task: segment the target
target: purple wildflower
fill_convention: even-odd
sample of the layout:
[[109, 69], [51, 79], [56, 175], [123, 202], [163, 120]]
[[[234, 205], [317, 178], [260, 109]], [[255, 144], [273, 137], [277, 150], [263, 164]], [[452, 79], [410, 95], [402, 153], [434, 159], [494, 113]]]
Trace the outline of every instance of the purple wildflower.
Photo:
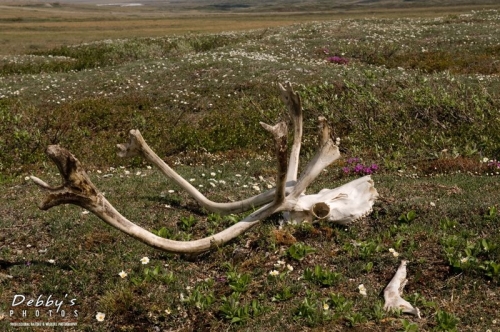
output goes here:
[[488, 164], [489, 167], [495, 167], [500, 169], [500, 162], [493, 160], [494, 161], [490, 161]]
[[342, 168], [342, 170], [345, 174], [349, 174], [351, 171], [358, 174], [363, 175], [369, 175], [375, 173], [379, 168], [378, 164], [373, 163], [369, 166], [365, 166], [361, 161], [360, 159], [355, 157], [350, 157], [347, 161], [348, 166]]
[[364, 166], [362, 164], [358, 163], [354, 168], [354, 172], [359, 173], [363, 171], [364, 170]]
[[328, 57], [327, 60], [328, 62], [337, 64], [346, 65], [348, 64], [349, 60], [346, 58], [341, 57], [337, 56], [331, 56], [333, 57]]

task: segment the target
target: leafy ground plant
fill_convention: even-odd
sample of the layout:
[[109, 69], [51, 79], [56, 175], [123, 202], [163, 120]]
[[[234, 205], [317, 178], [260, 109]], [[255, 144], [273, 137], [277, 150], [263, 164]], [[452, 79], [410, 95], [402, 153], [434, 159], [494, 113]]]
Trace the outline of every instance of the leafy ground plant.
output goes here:
[[[500, 240], [498, 231], [500, 191], [497, 170], [500, 138], [498, 56], [500, 14], [495, 9], [439, 16], [331, 20], [249, 32], [119, 40], [52, 48], [1, 60], [0, 76], [0, 331], [14, 330], [10, 323], [23, 314], [11, 305], [17, 293], [33, 298], [76, 299], [78, 317], [71, 317], [82, 331], [207, 330], [304, 331], [310, 330], [415, 331], [498, 331]], [[54, 183], [60, 180], [43, 153], [48, 144], [60, 144], [74, 151], [89, 167], [90, 178], [123, 214], [162, 237], [180, 240], [199, 238], [223, 229], [242, 219], [240, 215], [221, 216], [207, 213], [187, 195], [138, 158], [127, 162], [117, 158], [114, 149], [132, 127], [142, 130], [153, 147], [174, 169], [212, 200], [235, 201], [273, 186], [275, 168], [268, 138], [260, 130], [258, 121], [272, 122], [285, 116], [273, 83], [291, 80], [302, 99], [305, 112], [305, 137], [315, 137], [317, 116], [326, 116], [345, 158], [328, 168], [312, 190], [341, 185], [356, 175], [354, 157], [365, 167], [379, 166], [373, 176], [380, 198], [370, 215], [355, 224], [343, 227], [321, 222], [293, 225], [282, 224], [278, 215], [229, 244], [193, 258], [160, 253], [102, 224], [93, 215], [75, 206], [62, 206], [45, 213], [37, 209], [43, 195], [26, 179], [33, 171]], [[402, 258], [409, 260], [406, 299], [421, 309], [423, 319], [383, 312], [381, 293]], [[303, 145], [302, 155], [306, 160], [316, 149], [318, 139], [312, 138]], [[327, 58], [335, 55], [350, 60], [342, 65], [329, 62]], [[30, 319], [35, 319], [33, 308], [25, 307]]]

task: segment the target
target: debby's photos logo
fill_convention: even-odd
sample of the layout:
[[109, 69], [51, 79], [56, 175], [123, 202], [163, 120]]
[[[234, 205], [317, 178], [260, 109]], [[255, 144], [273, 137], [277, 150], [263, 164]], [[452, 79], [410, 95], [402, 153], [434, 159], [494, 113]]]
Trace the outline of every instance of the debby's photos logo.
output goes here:
[[77, 326], [78, 310], [77, 299], [66, 294], [62, 297], [58, 297], [51, 295], [40, 295], [33, 297], [25, 295], [18, 294], [14, 295], [10, 304], [10, 308], [7, 313], [11, 326]]

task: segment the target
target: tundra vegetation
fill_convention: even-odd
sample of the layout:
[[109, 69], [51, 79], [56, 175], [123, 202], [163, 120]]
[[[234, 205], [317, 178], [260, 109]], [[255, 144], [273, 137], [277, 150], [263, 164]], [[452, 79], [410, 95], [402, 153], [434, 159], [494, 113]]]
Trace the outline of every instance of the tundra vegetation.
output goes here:
[[[126, 331], [158, 329], [303, 331], [312, 330], [414, 331], [490, 331], [499, 330], [500, 223], [500, 11], [489, 9], [431, 17], [347, 18], [244, 31], [105, 40], [36, 49], [19, 54], [5, 54], [0, 57], [0, 231], [0, 328], [10, 330], [9, 310], [15, 294], [78, 299], [78, 330]], [[300, 160], [310, 160], [317, 148], [317, 117], [324, 116], [332, 128], [333, 139], [339, 137], [341, 158], [325, 170], [310, 187], [310, 192], [336, 187], [370, 173], [380, 196], [370, 215], [346, 227], [326, 222], [283, 224], [278, 214], [227, 244], [201, 255], [181, 256], [155, 250], [106, 225], [79, 207], [62, 205], [45, 212], [36, 208], [44, 195], [28, 178], [34, 174], [53, 184], [61, 179], [44, 153], [46, 146], [57, 143], [73, 152], [83, 164], [93, 182], [122, 214], [159, 236], [174, 240], [190, 240], [217, 233], [246, 216], [211, 214], [142, 158], [123, 159], [116, 156], [116, 144], [127, 141], [129, 129], [139, 129], [157, 154], [201, 192], [214, 201], [236, 201], [266, 190], [275, 182], [273, 144], [258, 122], [290, 121], [278, 93], [278, 84], [289, 80], [302, 99], [305, 126]], [[383, 291], [404, 259], [408, 278], [403, 297], [420, 311], [421, 318], [384, 310]]]

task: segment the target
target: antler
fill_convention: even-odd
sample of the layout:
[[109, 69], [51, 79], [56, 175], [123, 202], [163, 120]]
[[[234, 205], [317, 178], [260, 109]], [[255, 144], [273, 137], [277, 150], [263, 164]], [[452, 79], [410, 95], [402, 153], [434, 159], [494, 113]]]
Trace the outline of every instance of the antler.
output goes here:
[[290, 155], [290, 160], [287, 173], [287, 182], [295, 183], [297, 179], [298, 168], [302, 137], [303, 129], [303, 114], [300, 97], [296, 92], [294, 92], [290, 82], [287, 82], [285, 87], [279, 83], [280, 96], [282, 100], [288, 108], [289, 114], [291, 116], [294, 129], [294, 139]]
[[[255, 207], [261, 206], [272, 201], [276, 190], [272, 189], [255, 196], [240, 201], [224, 203], [214, 202], [210, 200], [206, 197], [165, 163], [148, 145], [138, 130], [131, 130], [129, 133], [130, 142], [116, 145], [119, 150], [118, 155], [121, 157], [132, 157], [140, 155], [157, 167], [161, 172], [190, 194], [199, 204], [209, 211], [221, 214], [241, 213]], [[288, 169], [286, 172], [287, 190], [289, 193], [297, 181], [298, 164], [302, 137], [302, 123], [303, 123], [301, 102], [298, 94], [294, 92], [290, 83], [286, 83], [286, 88], [279, 84], [280, 96], [287, 107], [293, 123], [294, 129], [294, 139]]]
[[213, 246], [225, 243], [241, 234], [272, 214], [277, 212], [286, 211], [291, 220], [297, 221], [310, 220], [314, 218], [326, 219], [337, 223], [346, 224], [362, 217], [371, 211], [371, 207], [378, 195], [369, 176], [358, 179], [335, 189], [325, 189], [314, 195], [304, 195], [305, 190], [327, 166], [340, 157], [338, 146], [331, 140], [325, 120], [321, 118], [320, 147], [297, 181], [298, 162], [302, 133], [302, 113], [299, 97], [288, 84], [286, 88], [280, 85], [280, 91], [294, 121], [294, 141], [290, 158], [290, 164], [287, 163], [287, 126], [283, 121], [274, 126], [261, 123], [264, 128], [272, 134], [275, 144], [275, 151], [277, 162], [276, 188], [264, 193], [239, 202], [225, 203], [218, 203], [210, 201], [195, 188], [167, 165], [147, 144], [138, 130], [130, 130], [130, 143], [118, 145], [120, 156], [132, 156], [140, 154], [160, 169], [164, 174], [186, 190], [190, 194], [203, 206], [211, 211], [222, 213], [242, 212], [257, 206], [263, 206], [239, 222], [215, 235], [192, 241], [175, 241], [159, 237], [129, 221], [114, 208], [93, 184], [78, 160], [67, 150], [57, 145], [52, 145], [47, 148], [48, 157], [56, 164], [63, 179], [63, 184], [57, 187], [52, 187], [33, 175], [31, 179], [38, 185], [50, 193], [40, 205], [43, 210], [62, 204], [74, 204], [89, 210], [108, 224], [153, 247], [175, 253], [196, 253], [209, 250]]
[[67, 150], [57, 145], [52, 145], [47, 148], [47, 154], [58, 168], [63, 179], [63, 185], [54, 188], [38, 178], [33, 176], [31, 178], [35, 183], [50, 193], [39, 207], [43, 210], [62, 204], [75, 204], [88, 210], [110, 225], [135, 238], [155, 248], [174, 253], [196, 253], [209, 250], [212, 246], [226, 243], [249, 229], [268, 216], [283, 209], [287, 163], [286, 159], [287, 153], [287, 128], [285, 123], [280, 123], [274, 126], [263, 124], [264, 128], [272, 133], [275, 141], [278, 164], [277, 189], [274, 196], [274, 201], [251, 214], [241, 221], [217, 234], [194, 241], [174, 241], [157, 236], [130, 221], [120, 214], [98, 190], [91, 181], [78, 160]]

